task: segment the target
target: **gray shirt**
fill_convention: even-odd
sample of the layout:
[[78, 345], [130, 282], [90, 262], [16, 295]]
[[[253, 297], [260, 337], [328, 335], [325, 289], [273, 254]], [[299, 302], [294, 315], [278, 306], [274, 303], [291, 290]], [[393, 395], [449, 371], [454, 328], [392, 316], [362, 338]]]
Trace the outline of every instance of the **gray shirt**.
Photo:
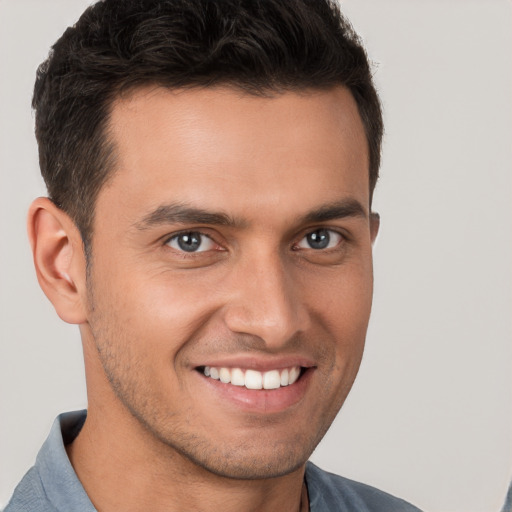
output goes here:
[[[62, 414], [55, 420], [48, 438], [43, 445], [37, 457], [35, 465], [30, 469], [16, 488], [12, 497], [4, 512], [97, 512], [81, 484], [67, 456], [65, 445], [70, 443], [77, 436], [85, 421], [87, 411], [80, 411]], [[323, 471], [308, 461], [305, 476], [309, 496], [311, 512], [327, 512], [331, 511], [350, 512], [420, 512], [417, 508], [401, 500], [367, 485], [352, 481]]]

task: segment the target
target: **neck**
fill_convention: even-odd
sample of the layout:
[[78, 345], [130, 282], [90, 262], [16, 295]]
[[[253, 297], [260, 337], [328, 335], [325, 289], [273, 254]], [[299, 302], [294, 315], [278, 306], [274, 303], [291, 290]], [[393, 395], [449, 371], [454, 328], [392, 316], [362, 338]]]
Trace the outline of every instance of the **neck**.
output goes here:
[[112, 422], [112, 409], [107, 411], [90, 404], [87, 419], [80, 434], [67, 449], [70, 460], [91, 501], [99, 512], [109, 512], [119, 510], [130, 512], [145, 510], [172, 512], [186, 510], [204, 511], [219, 510], [226, 512], [252, 511], [267, 512], [278, 510], [285, 512], [307, 511], [307, 492], [304, 485], [304, 466], [282, 477], [256, 480], [244, 480], [228, 478], [214, 474], [196, 464], [154, 438], [139, 422], [128, 413]]

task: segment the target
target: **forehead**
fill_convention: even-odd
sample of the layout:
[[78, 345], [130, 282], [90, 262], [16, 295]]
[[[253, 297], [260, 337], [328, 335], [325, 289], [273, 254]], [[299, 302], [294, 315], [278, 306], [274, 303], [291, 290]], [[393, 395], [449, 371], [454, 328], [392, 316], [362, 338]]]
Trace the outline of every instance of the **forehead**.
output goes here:
[[302, 209], [317, 207], [319, 202], [333, 202], [345, 197], [354, 197], [366, 206], [369, 202], [368, 153], [364, 129], [354, 100], [349, 91], [341, 87], [323, 91], [288, 92], [268, 97], [257, 96], [226, 88], [175, 90], [154, 87], [137, 90], [115, 102], [111, 114], [109, 131], [116, 151], [116, 172], [97, 200], [107, 197], [111, 206], [126, 207], [129, 203], [132, 212], [143, 213], [173, 200], [216, 210], [231, 208], [241, 215], [252, 207], [273, 215], [297, 214]]

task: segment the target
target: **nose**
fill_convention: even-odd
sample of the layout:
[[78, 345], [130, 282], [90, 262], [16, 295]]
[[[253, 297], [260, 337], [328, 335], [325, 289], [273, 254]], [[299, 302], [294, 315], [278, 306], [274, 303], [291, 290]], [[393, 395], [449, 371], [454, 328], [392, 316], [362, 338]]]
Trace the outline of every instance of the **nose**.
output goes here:
[[308, 311], [300, 291], [300, 287], [287, 264], [279, 255], [274, 253], [267, 255], [258, 255], [240, 262], [232, 272], [226, 284], [230, 288], [229, 300], [224, 309], [224, 320], [228, 328], [233, 332], [247, 334], [260, 338], [264, 343], [266, 349], [278, 349], [282, 347], [299, 333], [307, 329], [309, 321]]

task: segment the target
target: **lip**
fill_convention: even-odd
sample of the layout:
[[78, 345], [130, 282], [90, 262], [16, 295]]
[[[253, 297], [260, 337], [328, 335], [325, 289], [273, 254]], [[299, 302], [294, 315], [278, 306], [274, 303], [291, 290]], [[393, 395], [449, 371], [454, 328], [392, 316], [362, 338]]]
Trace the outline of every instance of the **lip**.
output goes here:
[[221, 367], [231, 368], [252, 369], [262, 372], [274, 370], [281, 370], [295, 366], [299, 366], [303, 368], [311, 368], [315, 367], [314, 362], [309, 358], [298, 356], [292, 356], [265, 358], [253, 356], [228, 356], [226, 357], [209, 359], [192, 365], [195, 368], [207, 366], [220, 368]]
[[[241, 386], [225, 384], [220, 381], [205, 376], [197, 371], [193, 370], [201, 384], [205, 394], [209, 395], [214, 402], [237, 412], [260, 414], [274, 414], [283, 412], [299, 403], [305, 397], [310, 386], [315, 369], [311, 366], [306, 366], [300, 377], [294, 384], [270, 390], [251, 390]], [[270, 368], [269, 364], [262, 366], [248, 365], [249, 368], [266, 370], [279, 369], [280, 367], [273, 364]], [[231, 367], [225, 360], [223, 364], [216, 363], [212, 366]], [[235, 367], [245, 366], [238, 359]], [[289, 366], [285, 364], [283, 368]]]

